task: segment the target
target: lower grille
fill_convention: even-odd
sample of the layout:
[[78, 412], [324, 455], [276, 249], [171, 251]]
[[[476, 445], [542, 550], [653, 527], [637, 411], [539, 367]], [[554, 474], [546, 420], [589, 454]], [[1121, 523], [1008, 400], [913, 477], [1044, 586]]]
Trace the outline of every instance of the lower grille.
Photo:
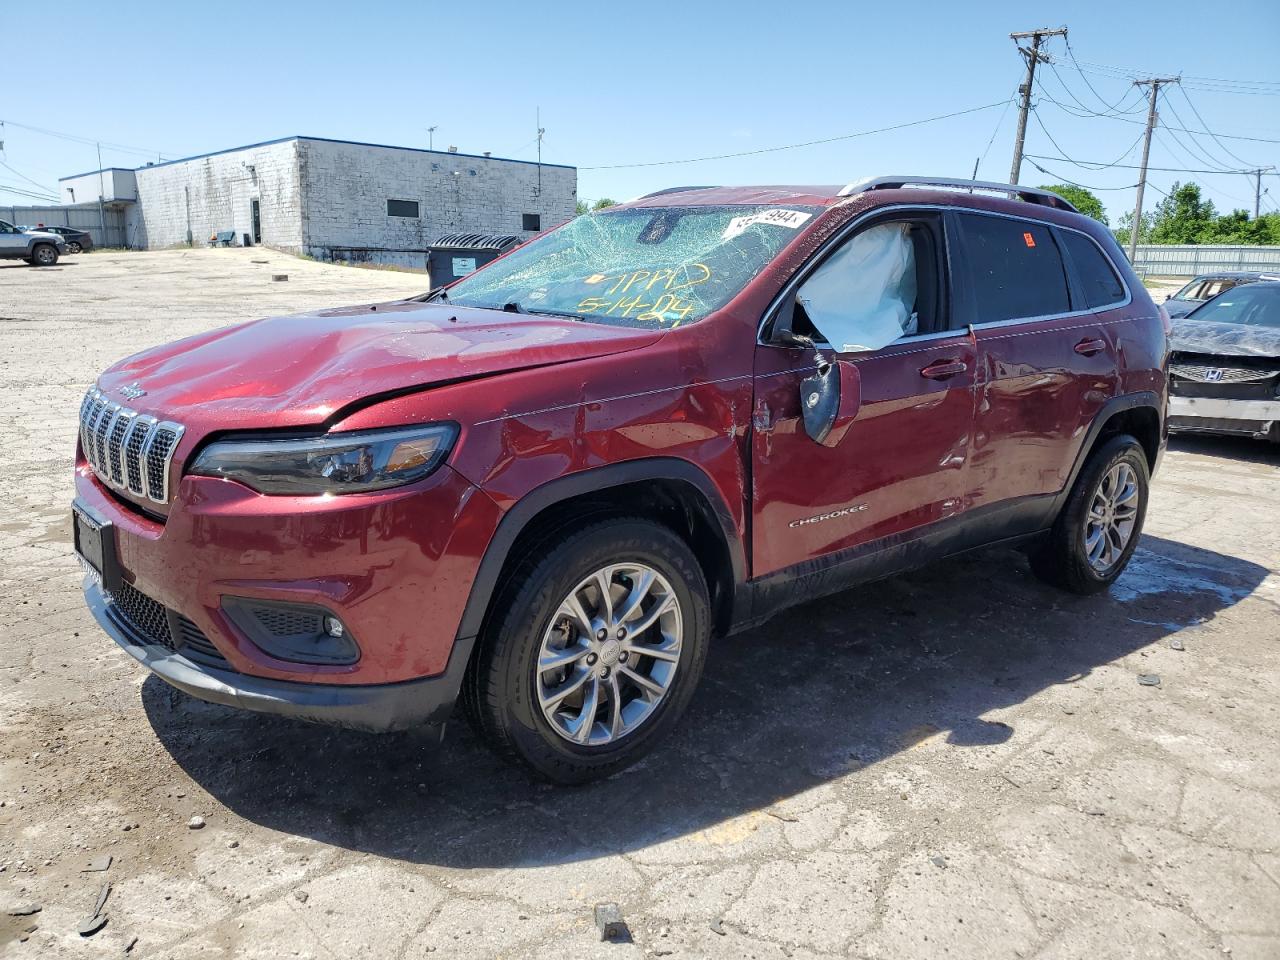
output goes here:
[[197, 663], [229, 671], [235, 670], [194, 622], [164, 606], [127, 583], [121, 583], [120, 587], [108, 595], [107, 614], [122, 628], [143, 642], [160, 645]]

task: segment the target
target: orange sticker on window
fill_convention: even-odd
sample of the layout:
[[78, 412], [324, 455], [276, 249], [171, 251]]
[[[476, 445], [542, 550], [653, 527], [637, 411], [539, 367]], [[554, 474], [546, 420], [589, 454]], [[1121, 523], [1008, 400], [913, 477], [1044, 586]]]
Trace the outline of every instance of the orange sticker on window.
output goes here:
[[1028, 248], [1034, 248], [1036, 245], [1033, 235], [1029, 232], [1024, 232], [1023, 236], [1025, 243]]

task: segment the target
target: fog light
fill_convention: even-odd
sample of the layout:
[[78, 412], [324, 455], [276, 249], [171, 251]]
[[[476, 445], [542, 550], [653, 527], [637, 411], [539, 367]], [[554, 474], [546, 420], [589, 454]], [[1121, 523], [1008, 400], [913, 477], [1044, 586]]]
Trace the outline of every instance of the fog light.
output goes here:
[[256, 646], [271, 657], [285, 661], [310, 664], [343, 665], [355, 663], [361, 656], [356, 641], [339, 618], [319, 605], [224, 596], [221, 601], [222, 610], [230, 621]]

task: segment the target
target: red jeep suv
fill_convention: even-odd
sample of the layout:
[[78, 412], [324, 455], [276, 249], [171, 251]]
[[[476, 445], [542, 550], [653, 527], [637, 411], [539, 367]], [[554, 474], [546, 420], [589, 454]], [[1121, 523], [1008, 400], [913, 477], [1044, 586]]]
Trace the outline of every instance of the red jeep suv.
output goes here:
[[448, 287], [416, 299], [256, 321], [178, 341], [123, 360], [102, 375], [81, 404], [74, 529], [91, 612], [119, 645], [169, 684], [207, 701], [368, 730], [392, 730], [447, 719], [457, 699], [491, 745], [556, 782], [604, 777], [638, 758], [671, 730], [694, 695], [711, 637], [735, 634], [792, 605], [980, 545], [1024, 540], [1040, 577], [1079, 594], [1107, 588], [1134, 552], [1165, 433], [1167, 325], [1108, 232], [1055, 195], [1018, 186], [885, 176], [840, 187], [691, 187], [668, 190], [567, 222]]

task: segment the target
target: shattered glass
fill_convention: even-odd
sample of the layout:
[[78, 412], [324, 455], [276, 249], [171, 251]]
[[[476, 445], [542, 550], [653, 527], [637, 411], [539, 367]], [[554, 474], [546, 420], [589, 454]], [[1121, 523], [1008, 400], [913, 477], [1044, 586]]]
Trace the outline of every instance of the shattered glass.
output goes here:
[[674, 327], [696, 321], [728, 302], [784, 248], [820, 209], [810, 206], [725, 205], [608, 210], [581, 216], [456, 283], [446, 291], [448, 304], [584, 317], [628, 325]]
[[814, 326], [837, 352], [864, 352], [878, 350], [905, 335], [917, 333], [919, 320], [915, 310], [917, 281], [914, 248], [909, 236], [910, 224], [890, 223], [872, 227], [858, 234], [823, 263], [799, 288], [796, 297]]

